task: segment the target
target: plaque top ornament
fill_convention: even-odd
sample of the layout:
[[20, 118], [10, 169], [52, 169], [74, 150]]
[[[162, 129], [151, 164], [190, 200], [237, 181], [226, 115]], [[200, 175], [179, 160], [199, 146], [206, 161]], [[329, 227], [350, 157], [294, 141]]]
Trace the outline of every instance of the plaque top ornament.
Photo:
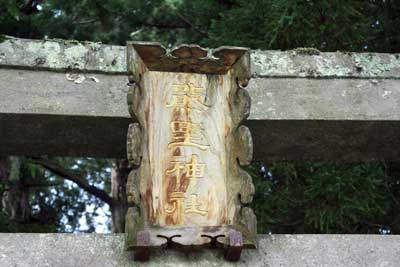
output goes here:
[[188, 73], [215, 74], [226, 74], [229, 69], [243, 56], [250, 50], [248, 48], [229, 46], [224, 46], [214, 49], [206, 49], [194, 44], [183, 44], [171, 49], [167, 49], [159, 43], [155, 42], [128, 42], [128, 46], [134, 49], [143, 61], [147, 68], [151, 71], [179, 72]]
[[150, 250], [167, 246], [185, 250], [206, 247], [224, 247], [226, 260], [239, 260], [242, 248], [256, 248], [256, 219], [252, 209], [248, 207], [254, 195], [254, 187], [251, 176], [242, 168], [251, 163], [253, 147], [250, 131], [243, 123], [250, 111], [250, 98], [245, 88], [250, 78], [250, 58], [248, 49], [237, 47], [222, 47], [215, 49], [204, 49], [197, 45], [184, 45], [168, 50], [158, 43], [129, 42], [127, 46], [128, 71], [130, 86], [127, 99], [130, 113], [135, 120], [129, 127], [127, 138], [127, 148], [128, 158], [133, 168], [127, 181], [128, 210], [126, 220], [126, 248], [132, 250], [135, 260], [149, 260]]

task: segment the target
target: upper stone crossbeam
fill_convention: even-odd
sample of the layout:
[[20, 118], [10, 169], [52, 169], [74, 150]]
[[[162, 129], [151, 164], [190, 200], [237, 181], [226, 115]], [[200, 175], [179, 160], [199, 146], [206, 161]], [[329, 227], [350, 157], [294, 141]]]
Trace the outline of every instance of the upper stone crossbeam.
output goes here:
[[[378, 159], [398, 160], [400, 151], [394, 148], [400, 146], [400, 56], [395, 54], [363, 53], [322, 53], [313, 49], [297, 49], [290, 51], [251, 51], [251, 61], [252, 79], [247, 88], [252, 100], [252, 109], [247, 124], [252, 132], [255, 147], [254, 156], [255, 160], [278, 159], [346, 160], [350, 161]], [[0, 43], [0, 154], [42, 154], [72, 156], [125, 157], [126, 130], [130, 121], [126, 103], [127, 84], [126, 53], [125, 47], [86, 42], [62, 40], [32, 40], [13, 38], [7, 38]], [[194, 46], [193, 50], [201, 56], [206, 54]], [[188, 51], [177, 51], [182, 54]]]

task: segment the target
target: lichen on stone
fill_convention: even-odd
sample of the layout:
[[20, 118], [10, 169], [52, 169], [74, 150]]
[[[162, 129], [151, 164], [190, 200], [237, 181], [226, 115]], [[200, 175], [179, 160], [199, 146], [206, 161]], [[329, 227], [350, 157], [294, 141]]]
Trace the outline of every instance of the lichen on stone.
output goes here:
[[365, 76], [377, 76], [383, 73], [390, 71], [394, 68], [400, 68], [400, 59], [392, 55], [379, 55], [368, 53], [369, 54], [363, 53], [351, 53], [351, 57], [357, 70]]
[[101, 48], [102, 43], [100, 42], [84, 42], [84, 44], [89, 46], [92, 51], [99, 51]]
[[[252, 62], [257, 75], [261, 77], [269, 76], [311, 77], [340, 77], [352, 75], [353, 70], [344, 63], [340, 54], [336, 53], [325, 53], [318, 56], [296, 56], [293, 51], [288, 51], [284, 52], [280, 51], [257, 51], [252, 53]], [[315, 55], [316, 51], [308, 53], [313, 53]]]
[[258, 50], [251, 53], [251, 60], [258, 70], [257, 75], [266, 76], [280, 76], [284, 75], [293, 74], [297, 71], [293, 64], [293, 60], [290, 58], [286, 52], [278, 51], [264, 51]]
[[320, 55], [321, 52], [317, 49], [316, 48], [298, 47], [300, 48], [296, 48], [292, 50], [291, 49], [292, 55]]

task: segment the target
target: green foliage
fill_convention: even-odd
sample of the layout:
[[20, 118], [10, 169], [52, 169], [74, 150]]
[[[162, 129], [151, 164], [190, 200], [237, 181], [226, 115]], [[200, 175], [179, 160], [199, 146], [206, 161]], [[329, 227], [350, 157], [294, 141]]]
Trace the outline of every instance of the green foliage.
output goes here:
[[289, 49], [297, 47], [313, 47], [324, 51], [341, 50], [361, 50], [362, 46], [367, 43], [371, 29], [370, 24], [373, 20], [370, 16], [367, 8], [369, 4], [365, 1], [347, 1], [339, 0], [329, 1], [325, 0], [319, 1], [292, 0], [288, 1], [273, 1], [269, 0], [249, 1], [240, 0], [237, 7], [224, 13], [222, 20], [216, 20], [211, 31], [211, 43], [219, 43], [226, 39], [233, 40], [235, 45], [248, 46], [253, 48], [274, 49]]
[[[49, 171], [45, 171], [44, 178], [57, 186], [40, 188], [32, 194], [36, 197], [33, 206], [37, 206], [39, 213], [44, 213], [48, 215], [49, 219], [53, 220], [57, 227], [57, 231], [64, 232], [73, 232], [83, 230], [93, 232], [97, 224], [95, 220], [98, 215], [98, 209], [107, 209], [107, 205], [96, 197], [84, 191], [76, 184], [61, 177], [55, 175]], [[102, 189], [109, 193], [111, 190], [110, 176], [112, 161], [107, 159], [81, 158], [51, 158], [52, 161], [57, 163], [65, 168], [78, 175], [87, 179], [89, 185]], [[85, 217], [84, 225], [81, 225], [79, 219]], [[92, 207], [89, 211], [88, 212], [88, 207]], [[110, 224], [105, 227], [110, 228]]]
[[400, 52], [400, 28], [396, 26], [400, 23], [400, 3], [396, 0], [322, 0], [318, 1], [306, 0], [159, 0], [143, 1], [113, 0], [109, 1], [83, 0], [64, 1], [60, 0], [48, 0], [40, 3], [40, 11], [37, 7], [40, 1], [27, 1], [32, 3], [28, 8], [23, 1], [0, 0], [0, 32], [20, 37], [35, 38], [56, 38], [99, 41], [107, 43], [124, 44], [128, 39], [151, 41], [160, 41], [168, 45], [174, 45], [182, 43], [196, 43], [206, 46], [235, 45], [263, 49], [292, 49], [298, 47], [312, 47], [322, 51], [334, 51], [338, 50], [355, 51]]
[[23, 224], [15, 222], [11, 220], [10, 220], [8, 215], [3, 213], [4, 212], [0, 212], [0, 232], [3, 233], [13, 233], [17, 232], [30, 233], [52, 233], [57, 232], [57, 229], [55, 225], [38, 223], [31, 223]]
[[[71, 232], [80, 231], [93, 232], [100, 223], [95, 220], [98, 215], [98, 211], [103, 209], [107, 210], [106, 204], [94, 196], [85, 192], [76, 184], [58, 176], [25, 158], [21, 157], [12, 157], [12, 166], [8, 179], [0, 182], [0, 198], [3, 203], [9, 203], [0, 210], [0, 232]], [[62, 166], [69, 171], [86, 179], [89, 185], [105, 190], [105, 192], [110, 192], [110, 174], [111, 160], [104, 159], [82, 158], [51, 158], [52, 161]], [[20, 200], [24, 193], [28, 195], [27, 201]], [[103, 225], [103, 229], [107, 229], [111, 225]], [[12, 219], [13, 208], [16, 215]], [[81, 219], [84, 218], [83, 225]], [[23, 216], [24, 213], [29, 215]]]
[[386, 168], [382, 163], [340, 164], [327, 162], [315, 163], [271, 162], [270, 170], [275, 176], [271, 179], [260, 177], [256, 172], [256, 167], [251, 168], [256, 186], [256, 194], [252, 205], [258, 217], [259, 232], [266, 233], [270, 232], [275, 233], [379, 233], [384, 229], [390, 229], [392, 233], [400, 233], [400, 228], [395, 222], [400, 219], [399, 215], [393, 216], [400, 207], [398, 201], [400, 188], [398, 178], [391, 177], [386, 174]]

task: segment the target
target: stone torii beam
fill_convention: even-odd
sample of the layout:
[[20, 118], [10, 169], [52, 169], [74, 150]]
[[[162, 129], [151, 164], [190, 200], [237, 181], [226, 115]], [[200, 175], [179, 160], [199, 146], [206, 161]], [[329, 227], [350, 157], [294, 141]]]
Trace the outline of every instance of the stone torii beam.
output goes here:
[[[400, 157], [400, 150], [396, 149], [400, 144], [400, 58], [397, 54], [358, 53], [322, 53], [313, 49], [298, 49], [291, 51], [252, 51], [252, 79], [248, 87], [252, 100], [252, 109], [248, 124], [252, 132], [255, 145], [254, 158], [258, 160], [288, 159], [295, 160], [344, 160], [351, 161], [381, 159], [396, 160]], [[0, 155], [11, 155], [46, 154], [50, 155], [69, 156], [125, 157], [126, 131], [130, 122], [126, 101], [127, 88], [126, 54], [125, 47], [63, 40], [31, 40], [6, 37], [0, 44]]]
[[201, 253], [194, 253], [188, 256], [173, 250], [161, 251], [153, 257], [150, 263], [140, 264], [129, 259], [128, 253], [124, 251], [124, 234], [38, 234], [20, 233], [12, 234], [0, 233], [0, 267], [41, 267], [45, 266], [72, 267], [82, 266], [89, 267], [110, 267], [159, 266], [166, 267], [207, 266], [236, 267], [259, 266], [280, 267], [284, 266], [305, 267], [375, 267], [380, 266], [397, 267], [400, 260], [400, 237], [395, 235], [258, 235], [259, 250], [245, 250], [240, 261], [233, 264], [222, 259], [216, 251], [208, 250]]
[[[297, 49], [293, 51], [252, 51], [253, 73], [254, 78], [248, 88], [253, 104], [248, 124], [254, 135], [256, 160], [287, 159], [312, 159], [369, 160], [374, 159], [399, 160], [399, 120], [400, 62], [399, 55], [387, 54], [367, 54], [321, 53], [312, 49]], [[0, 155], [24, 155], [43, 154], [63, 156], [125, 157], [126, 130], [130, 122], [126, 101], [127, 86], [126, 55], [125, 47], [60, 40], [34, 41], [0, 36]], [[259, 250], [245, 252], [238, 266], [259, 265], [280, 266], [397, 266], [399, 260], [399, 236], [315, 235], [258, 235]], [[123, 235], [2, 234], [0, 238], [0, 266], [75, 266], [84, 262], [88, 266], [138, 266], [129, 260], [123, 248]], [[190, 257], [168, 253], [159, 255], [153, 260], [154, 265], [231, 265], [216, 257], [210, 257], [214, 252], [208, 251]], [[23, 253], [16, 248], [22, 245], [25, 249]]]

